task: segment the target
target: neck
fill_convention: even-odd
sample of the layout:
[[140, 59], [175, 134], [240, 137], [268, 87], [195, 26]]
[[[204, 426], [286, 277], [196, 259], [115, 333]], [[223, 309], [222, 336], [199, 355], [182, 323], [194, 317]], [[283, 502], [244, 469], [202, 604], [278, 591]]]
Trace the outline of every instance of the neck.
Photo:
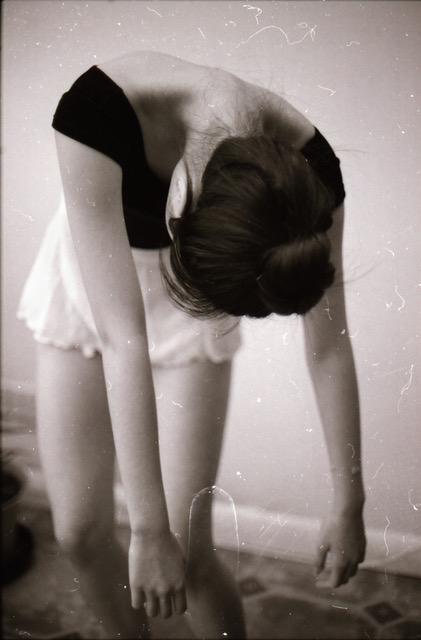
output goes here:
[[249, 133], [246, 123], [241, 124], [242, 118], [233, 112], [231, 118], [229, 114], [231, 112], [228, 110], [224, 113], [223, 118], [218, 118], [217, 114], [212, 114], [214, 117], [209, 121], [198, 129], [194, 130], [191, 129], [185, 140], [185, 144], [182, 156], [192, 191], [193, 199], [193, 206], [200, 192], [202, 177], [208, 163], [212, 155], [219, 144], [228, 137], [237, 136], [247, 136]]
[[225, 131], [224, 133], [215, 131], [211, 127], [187, 138], [182, 158], [184, 164], [192, 195], [192, 205], [195, 206], [200, 193], [202, 177], [208, 163], [214, 151], [220, 142], [229, 135], [235, 135]]

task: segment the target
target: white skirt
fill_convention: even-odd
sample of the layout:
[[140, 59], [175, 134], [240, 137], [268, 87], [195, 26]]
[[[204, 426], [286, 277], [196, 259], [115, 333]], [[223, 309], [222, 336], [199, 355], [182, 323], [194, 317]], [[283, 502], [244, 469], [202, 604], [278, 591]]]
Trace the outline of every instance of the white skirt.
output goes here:
[[[24, 320], [37, 341], [65, 349], [77, 348], [88, 358], [101, 352], [100, 342], [80, 272], [71, 236], [63, 197], [60, 206], [49, 224], [41, 246], [23, 291], [17, 312], [18, 318]], [[228, 316], [215, 320], [204, 320], [193, 318], [178, 308], [167, 295], [160, 275], [160, 250], [132, 249], [133, 256], [144, 300], [151, 363], [156, 366], [170, 367], [183, 365], [196, 361], [222, 362], [231, 359], [241, 344], [239, 320]], [[169, 266], [169, 247], [161, 252], [166, 265]]]

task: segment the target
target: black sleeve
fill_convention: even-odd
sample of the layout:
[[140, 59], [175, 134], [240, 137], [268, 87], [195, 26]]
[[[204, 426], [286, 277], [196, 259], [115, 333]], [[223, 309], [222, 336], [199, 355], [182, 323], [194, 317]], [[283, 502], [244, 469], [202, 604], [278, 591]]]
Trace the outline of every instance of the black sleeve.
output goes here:
[[320, 132], [316, 129], [315, 135], [303, 148], [301, 152], [307, 160], [324, 184], [334, 193], [335, 209], [345, 200], [345, 191], [340, 168], [340, 162], [330, 145]]
[[114, 160], [123, 167], [126, 161], [127, 149], [133, 141], [133, 137], [138, 137], [138, 130], [139, 126], [135, 115], [123, 91], [107, 76], [99, 69], [94, 66], [78, 78], [68, 91], [64, 93], [59, 102], [53, 118], [52, 126], [56, 130], [86, 145], [103, 153]]

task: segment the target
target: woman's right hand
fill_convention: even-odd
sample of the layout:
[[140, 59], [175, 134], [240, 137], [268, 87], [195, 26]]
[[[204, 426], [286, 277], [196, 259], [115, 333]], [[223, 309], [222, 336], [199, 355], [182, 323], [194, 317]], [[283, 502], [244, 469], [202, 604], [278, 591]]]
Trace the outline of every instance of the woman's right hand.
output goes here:
[[182, 614], [186, 611], [187, 605], [185, 585], [185, 563], [179, 546], [173, 534], [169, 531], [160, 533], [152, 532], [132, 533], [129, 550], [129, 571], [132, 606], [136, 609], [145, 608], [146, 613], [150, 618], [160, 615], [164, 618], [169, 618], [173, 613]]

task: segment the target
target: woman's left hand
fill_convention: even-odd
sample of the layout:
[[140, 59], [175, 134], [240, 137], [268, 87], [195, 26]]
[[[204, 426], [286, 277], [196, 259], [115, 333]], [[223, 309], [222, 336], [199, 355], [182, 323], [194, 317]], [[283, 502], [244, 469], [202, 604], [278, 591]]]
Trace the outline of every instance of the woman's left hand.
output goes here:
[[[366, 541], [362, 513], [350, 514], [335, 513], [334, 509], [326, 519], [320, 531], [316, 562], [316, 573], [319, 586], [336, 588], [347, 583], [349, 579], [357, 573], [358, 564], [364, 561]], [[325, 568], [330, 576], [321, 575]], [[329, 554], [329, 568], [325, 565]]]

